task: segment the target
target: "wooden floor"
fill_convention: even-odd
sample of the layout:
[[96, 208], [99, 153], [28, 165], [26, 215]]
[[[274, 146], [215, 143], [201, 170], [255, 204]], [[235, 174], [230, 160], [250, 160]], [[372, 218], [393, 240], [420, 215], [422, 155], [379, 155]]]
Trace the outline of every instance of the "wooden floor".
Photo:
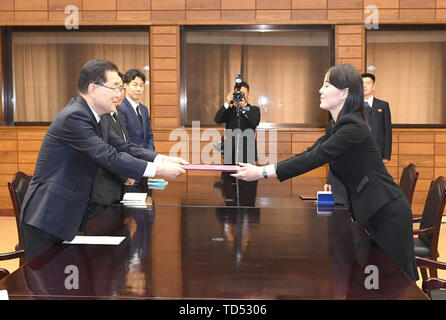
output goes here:
[[[6, 217], [0, 216], [0, 253], [3, 253], [13, 251], [15, 246], [18, 242], [15, 218], [13, 217]], [[440, 256], [439, 260], [446, 261], [446, 226], [442, 226], [440, 230], [439, 247], [439, 252]], [[17, 258], [13, 260], [5, 261], [0, 261], [0, 268], [4, 268], [10, 271], [11, 273], [19, 267], [19, 262]], [[446, 271], [439, 270], [439, 277], [446, 279]], [[421, 280], [416, 283], [421, 287]]]

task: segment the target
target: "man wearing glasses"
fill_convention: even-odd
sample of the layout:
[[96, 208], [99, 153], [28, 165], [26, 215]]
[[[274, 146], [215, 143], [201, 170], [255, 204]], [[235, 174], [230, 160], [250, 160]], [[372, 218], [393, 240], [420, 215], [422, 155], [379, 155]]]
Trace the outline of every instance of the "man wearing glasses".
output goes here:
[[70, 101], [66, 107], [59, 112], [49, 128], [43, 140], [36, 164], [34, 174], [23, 201], [21, 213], [21, 230], [24, 242], [26, 260], [29, 261], [55, 244], [72, 240], [79, 230], [83, 229], [87, 220], [91, 206], [90, 196], [97, 171], [100, 166], [115, 174], [136, 179], [158, 175], [173, 179], [186, 171], [181, 166], [188, 163], [180, 158], [162, 156], [142, 148], [130, 148], [128, 143], [122, 140], [106, 143], [102, 138], [103, 133], [99, 122], [101, 115], [115, 111], [123, 90], [116, 65], [107, 60], [91, 60], [82, 67], [78, 80], [78, 96]]
[[[146, 78], [143, 72], [137, 69], [130, 69], [125, 74], [123, 79], [126, 95], [119, 108], [119, 112], [125, 123], [129, 136], [130, 141], [143, 148], [153, 151], [155, 151], [154, 140], [148, 108], [140, 102], [143, 96]], [[127, 192], [148, 192], [147, 187], [147, 178], [143, 178], [139, 181], [137, 181], [132, 185], [125, 188]]]

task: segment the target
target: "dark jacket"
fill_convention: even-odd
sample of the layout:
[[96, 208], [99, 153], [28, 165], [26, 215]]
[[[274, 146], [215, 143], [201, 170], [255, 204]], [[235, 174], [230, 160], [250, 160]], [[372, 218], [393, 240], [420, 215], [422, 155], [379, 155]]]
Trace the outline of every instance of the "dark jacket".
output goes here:
[[24, 198], [21, 213], [21, 221], [44, 231], [64, 240], [71, 241], [86, 220], [88, 213], [89, 200], [98, 167], [101, 166], [116, 174], [137, 179], [142, 177], [147, 166], [147, 161], [153, 161], [157, 153], [139, 148], [145, 152], [144, 156], [138, 149], [140, 160], [127, 153], [131, 150], [128, 143], [112, 138], [115, 148], [103, 141], [100, 135], [99, 125], [87, 103], [81, 96], [77, 96], [58, 114], [47, 131], [42, 143], [36, 164], [34, 174]]
[[141, 114], [142, 118], [142, 126], [135, 111], [130, 103], [127, 98], [124, 98], [119, 108], [119, 112], [122, 117], [124, 121], [129, 134], [130, 141], [135, 144], [142, 147], [153, 151], [155, 150], [153, 133], [152, 132], [151, 122], [147, 107], [140, 103], [139, 104]]
[[318, 139], [315, 144], [302, 153], [277, 164], [277, 176], [280, 181], [299, 175], [314, 169], [328, 162], [331, 171], [346, 187], [350, 202], [350, 210], [357, 221], [363, 226], [368, 219], [383, 206], [392, 200], [402, 196], [402, 192], [388, 172], [383, 163], [378, 149], [370, 133], [369, 128], [359, 112], [342, 116], [336, 124], [332, 119], [326, 130], [325, 135]]
[[372, 113], [368, 113], [370, 116], [369, 122], [371, 129], [372, 135], [376, 142], [380, 150], [381, 158], [391, 160], [392, 142], [392, 136], [391, 117], [390, 110], [388, 102], [374, 98], [372, 108]]
[[[260, 109], [256, 106], [252, 106], [248, 104], [243, 110], [242, 112], [237, 112], [236, 107], [229, 108], [227, 109], [223, 106], [218, 110], [215, 116], [215, 122], [220, 123], [226, 123], [226, 128], [231, 130], [240, 129], [242, 133], [246, 134], [243, 138], [243, 157], [238, 158], [244, 162], [255, 162], [247, 160], [257, 160], [257, 144], [254, 137], [254, 156], [250, 155], [248, 158], [248, 140], [247, 129], [251, 129], [253, 134], [254, 134], [257, 127], [260, 121]], [[225, 147], [225, 155], [224, 164], [234, 164], [237, 162], [235, 158], [236, 140], [235, 136], [236, 132], [232, 131], [231, 139], [226, 139], [224, 149]], [[227, 152], [228, 148], [225, 146], [232, 146], [232, 157], [227, 159]], [[224, 134], [229, 137], [227, 133]]]
[[[98, 170], [95, 180], [93, 190], [91, 197], [91, 202], [106, 205], [110, 205], [118, 202], [122, 199], [123, 193], [123, 184], [127, 181], [127, 177], [124, 177], [114, 174], [101, 166]], [[101, 120], [100, 122], [103, 134], [103, 140], [109, 144], [109, 140], [114, 141], [112, 136], [116, 136], [115, 139], [122, 139], [130, 143], [128, 139], [129, 135], [122, 119], [118, 112], [116, 114], [118, 122], [115, 121], [109, 113], [105, 114], [101, 116]]]

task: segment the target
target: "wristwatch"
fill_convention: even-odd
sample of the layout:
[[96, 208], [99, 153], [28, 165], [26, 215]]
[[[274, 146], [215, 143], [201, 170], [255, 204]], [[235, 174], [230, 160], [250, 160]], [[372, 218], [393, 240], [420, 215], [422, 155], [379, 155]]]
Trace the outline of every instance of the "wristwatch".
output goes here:
[[267, 166], [264, 166], [262, 171], [263, 177], [264, 178], [268, 178], [266, 167]]

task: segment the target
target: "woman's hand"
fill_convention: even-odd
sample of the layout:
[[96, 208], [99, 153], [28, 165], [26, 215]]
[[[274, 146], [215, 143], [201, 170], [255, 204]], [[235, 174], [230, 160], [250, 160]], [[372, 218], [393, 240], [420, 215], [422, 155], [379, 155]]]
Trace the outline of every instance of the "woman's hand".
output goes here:
[[262, 167], [259, 167], [251, 164], [243, 163], [239, 163], [240, 168], [237, 172], [237, 173], [231, 175], [231, 176], [247, 181], [255, 181], [261, 179], [263, 176], [262, 171]]

